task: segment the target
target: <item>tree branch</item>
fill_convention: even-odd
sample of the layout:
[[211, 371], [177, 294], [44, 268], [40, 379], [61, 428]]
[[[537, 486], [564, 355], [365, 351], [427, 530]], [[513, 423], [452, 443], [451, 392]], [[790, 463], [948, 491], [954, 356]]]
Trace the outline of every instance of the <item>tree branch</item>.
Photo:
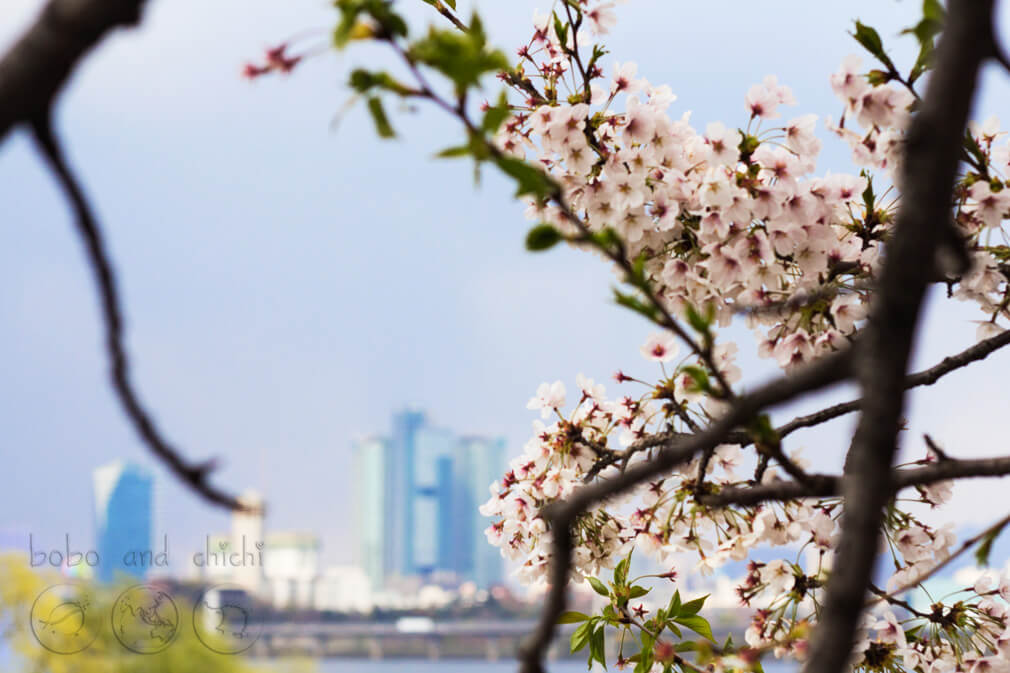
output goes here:
[[543, 657], [553, 637], [558, 619], [564, 611], [573, 550], [571, 528], [578, 516], [596, 504], [665, 473], [690, 460], [697, 454], [725, 442], [727, 435], [765, 409], [790, 400], [799, 395], [831, 385], [850, 376], [853, 348], [830, 354], [787, 376], [778, 378], [748, 394], [736, 398], [725, 415], [702, 432], [685, 438], [671, 436], [652, 460], [635, 464], [612, 479], [601, 480], [579, 488], [567, 500], [557, 501], [541, 512], [550, 525], [552, 537], [552, 554], [550, 572], [550, 588], [536, 629], [524, 642], [520, 649], [521, 673], [543, 673]]
[[992, 34], [992, 0], [949, 0], [946, 26], [937, 48], [935, 65], [924, 97], [905, 138], [903, 193], [893, 235], [889, 240], [879, 285], [861, 341], [856, 367], [863, 396], [859, 423], [846, 459], [842, 491], [846, 503], [836, 558], [804, 673], [840, 673], [851, 656], [855, 633], [875, 566], [884, 508], [890, 498], [891, 471], [903, 409], [908, 364], [926, 290], [935, 271], [939, 252], [945, 249], [963, 262], [965, 251], [951, 249], [957, 237], [951, 221], [950, 199], [961, 154], [961, 139], [968, 119], [981, 63], [989, 56], [989, 41], [978, 37]]
[[[908, 376], [905, 381], [905, 388], [909, 389], [922, 386], [932, 385], [945, 375], [982, 359], [999, 349], [1010, 344], [1010, 329], [978, 343], [955, 355], [944, 358], [940, 363], [928, 369]], [[854, 400], [831, 406], [808, 415], [798, 417], [776, 429], [780, 437], [784, 437], [799, 429], [815, 426], [841, 416], [858, 410], [863, 400]]]
[[95, 46], [112, 30], [120, 26], [133, 26], [139, 23], [141, 11], [147, 0], [49, 0], [36, 20], [8, 51], [0, 62], [0, 143], [14, 126], [23, 123], [30, 123], [48, 110], [77, 65], [91, 48]]
[[190, 463], [184, 460], [176, 449], [164, 439], [152, 419], [143, 407], [130, 382], [129, 362], [123, 343], [123, 324], [115, 275], [106, 252], [100, 227], [82, 190], [66, 161], [59, 143], [52, 130], [48, 110], [33, 120], [32, 127], [36, 143], [74, 210], [76, 228], [84, 244], [99, 294], [106, 332], [106, 347], [110, 363], [112, 384], [123, 409], [145, 444], [188, 486], [207, 501], [236, 510], [250, 509], [237, 498], [216, 488], [209, 483], [208, 477], [214, 466], [214, 462]]
[[[782, 501], [809, 498], [823, 498], [841, 495], [842, 477], [831, 475], [809, 474], [807, 483], [785, 480], [752, 486], [727, 488], [720, 492], [702, 497], [698, 500], [706, 506], [719, 507], [730, 505], [748, 506], [770, 501]], [[928, 485], [939, 482], [957, 479], [1002, 476], [1010, 474], [1010, 456], [975, 459], [950, 459], [920, 468], [895, 470], [891, 473], [889, 493], [894, 494], [905, 488]]]

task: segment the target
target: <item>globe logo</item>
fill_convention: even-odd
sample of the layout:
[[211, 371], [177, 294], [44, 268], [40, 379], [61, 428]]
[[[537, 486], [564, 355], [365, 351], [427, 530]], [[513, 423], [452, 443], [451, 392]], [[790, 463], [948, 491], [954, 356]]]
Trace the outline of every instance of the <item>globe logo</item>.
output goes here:
[[35, 638], [43, 648], [55, 654], [68, 655], [82, 651], [92, 644], [100, 632], [102, 621], [97, 609], [93, 592], [84, 585], [67, 583], [50, 586], [44, 590], [33, 603], [30, 614], [30, 628]]
[[179, 620], [179, 613], [175, 603], [169, 594], [156, 585], [136, 585], [124, 591], [116, 600], [112, 609], [111, 619], [114, 635], [124, 648], [138, 654], [155, 654], [165, 649], [171, 644], [178, 632]]
[[193, 607], [193, 628], [198, 639], [209, 649], [220, 654], [238, 654], [245, 651], [254, 644], [262, 632], [263, 624], [257, 613], [254, 599], [241, 586], [230, 584], [219, 584], [205, 591]]

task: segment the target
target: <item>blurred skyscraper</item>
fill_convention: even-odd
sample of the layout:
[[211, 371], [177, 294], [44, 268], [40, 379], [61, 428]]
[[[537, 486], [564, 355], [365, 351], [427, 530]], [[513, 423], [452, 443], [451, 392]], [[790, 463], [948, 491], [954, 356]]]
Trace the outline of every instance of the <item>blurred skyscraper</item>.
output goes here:
[[480, 587], [486, 587], [503, 582], [503, 557], [498, 549], [489, 543], [484, 533], [491, 521], [479, 513], [478, 507], [491, 497], [490, 484], [502, 478], [505, 462], [505, 442], [503, 438], [468, 436], [460, 439], [456, 448], [455, 461], [457, 475], [454, 513], [456, 534], [463, 538], [453, 546], [459, 555], [455, 562], [464, 576], [470, 579]]
[[97, 570], [97, 578], [103, 582], [113, 581], [119, 573], [143, 579], [151, 563], [143, 561], [152, 555], [152, 519], [153, 479], [150, 474], [137, 465], [117, 461], [94, 470], [93, 477], [96, 533], [96, 544], [100, 559]]
[[487, 544], [483, 531], [490, 522], [479, 515], [477, 508], [488, 496], [489, 483], [499, 478], [504, 467], [504, 440], [479, 437], [458, 437], [449, 430], [432, 426], [421, 411], [404, 411], [394, 414], [390, 438], [370, 437], [355, 441], [354, 452], [357, 562], [364, 568], [374, 588], [380, 588], [391, 578], [454, 578], [458, 581], [472, 581], [482, 588], [499, 583], [503, 580], [503, 564], [499, 551]]
[[391, 514], [389, 493], [387, 489], [387, 466], [390, 456], [390, 441], [379, 437], [370, 437], [355, 442], [352, 492], [354, 505], [357, 509], [354, 523], [357, 564], [366, 571], [372, 587], [381, 587], [385, 577], [393, 571], [392, 555], [388, 541], [391, 535], [389, 528], [393, 518]]

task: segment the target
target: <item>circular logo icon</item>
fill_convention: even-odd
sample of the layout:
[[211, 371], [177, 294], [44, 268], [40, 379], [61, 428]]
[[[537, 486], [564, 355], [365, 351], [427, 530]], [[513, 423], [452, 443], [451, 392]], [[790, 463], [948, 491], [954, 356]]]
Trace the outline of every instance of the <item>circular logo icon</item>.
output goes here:
[[67, 583], [50, 586], [38, 595], [32, 606], [30, 616], [30, 626], [34, 636], [41, 646], [52, 653], [66, 655], [78, 653], [92, 644], [101, 630], [102, 620], [96, 605], [94, 592], [84, 584]]
[[209, 649], [220, 654], [238, 654], [250, 648], [260, 636], [264, 625], [256, 606], [254, 597], [239, 585], [231, 584], [220, 584], [207, 589], [200, 597], [194, 606], [192, 623], [197, 638]]
[[169, 594], [160, 587], [153, 585], [136, 585], [122, 592], [113, 605], [111, 619], [114, 634], [123, 647], [137, 654], [155, 654], [167, 648], [178, 633], [179, 613], [175, 603]]

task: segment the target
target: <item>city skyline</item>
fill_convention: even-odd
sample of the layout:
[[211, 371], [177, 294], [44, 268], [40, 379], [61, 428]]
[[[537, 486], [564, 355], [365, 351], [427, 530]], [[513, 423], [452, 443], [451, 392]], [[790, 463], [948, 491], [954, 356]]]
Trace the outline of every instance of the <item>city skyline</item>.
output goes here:
[[[103, 583], [113, 582], [120, 573], [142, 580], [153, 563], [153, 476], [147, 471], [135, 464], [119, 460], [95, 469], [92, 474], [95, 518], [95, 546], [101, 562], [96, 566], [96, 578]], [[149, 561], [144, 555], [151, 555]]]
[[367, 435], [354, 441], [354, 494], [355, 520], [354, 533], [355, 561], [364, 569], [375, 589], [397, 578], [431, 578], [449, 572], [460, 581], [469, 580], [483, 588], [504, 582], [504, 564], [499, 552], [487, 543], [482, 531], [491, 523], [479, 515], [477, 508], [486, 498], [489, 486], [505, 469], [505, 439], [470, 435], [458, 436], [449, 429], [432, 424], [423, 410], [405, 409], [393, 414], [389, 435]]

